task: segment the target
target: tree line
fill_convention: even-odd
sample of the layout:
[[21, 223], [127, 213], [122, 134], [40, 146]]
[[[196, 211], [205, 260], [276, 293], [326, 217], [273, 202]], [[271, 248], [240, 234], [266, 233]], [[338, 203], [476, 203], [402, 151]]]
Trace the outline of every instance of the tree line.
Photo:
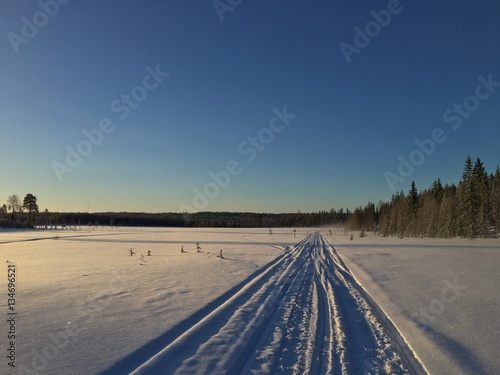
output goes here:
[[22, 201], [16, 193], [8, 197], [6, 203], [0, 207], [0, 227], [30, 228], [34, 227], [51, 228], [62, 226], [74, 228], [82, 226], [127, 226], [162, 227], [203, 227], [250, 228], [344, 226], [349, 230], [372, 231], [383, 236], [448, 238], [455, 237], [475, 238], [480, 237], [497, 237], [500, 233], [500, 170], [498, 165], [495, 172], [488, 174], [479, 158], [473, 163], [471, 158], [467, 157], [459, 184], [443, 185], [439, 178], [427, 189], [418, 192], [415, 181], [412, 181], [410, 189], [406, 195], [403, 191], [393, 195], [389, 202], [369, 203], [364, 207], [358, 207], [352, 212], [346, 209], [313, 212], [309, 213], [275, 213], [225, 212], [170, 213], [64, 213], [44, 211], [39, 213], [36, 196], [29, 192]]
[[7, 203], [0, 207], [0, 227], [29, 228], [35, 227], [45, 228], [68, 227], [72, 228], [84, 226], [112, 226], [161, 227], [221, 227], [230, 228], [283, 227], [311, 227], [327, 225], [345, 225], [350, 213], [348, 209], [322, 211], [310, 213], [283, 213], [279, 214], [240, 212], [208, 212], [186, 213], [148, 213], [126, 212], [119, 213], [111, 212], [106, 213], [56, 212], [43, 211], [39, 212], [35, 196], [31, 194], [27, 195], [22, 204], [18, 194], [13, 194], [7, 199]]
[[44, 212], [39, 214], [37, 222], [40, 227], [52, 227], [56, 225], [69, 227], [88, 226], [121, 226], [154, 227], [202, 227], [225, 228], [248, 228], [289, 227], [311, 227], [325, 225], [345, 225], [350, 212], [342, 209], [339, 211], [333, 210], [308, 213], [284, 213], [280, 214], [239, 212], [208, 212], [186, 213], [112, 213], [58, 213]]
[[357, 207], [349, 219], [348, 227], [352, 230], [373, 231], [384, 236], [395, 235], [402, 237], [422, 237], [443, 238], [462, 237], [467, 238], [490, 237], [497, 237], [500, 233], [500, 171], [498, 165], [494, 173], [488, 174], [479, 158], [473, 163], [469, 155], [465, 162], [461, 178], [457, 186], [453, 184], [443, 186], [439, 178], [428, 188], [419, 192], [413, 180], [410, 189], [406, 195], [403, 191], [393, 195], [389, 202], [380, 202], [377, 206], [370, 202], [364, 207]]
[[32, 228], [35, 226], [36, 220], [36, 216], [39, 211], [37, 203], [37, 197], [30, 193], [27, 193], [22, 202], [20, 198], [17, 194], [13, 194], [8, 197], [5, 204], [0, 207], [0, 227]]

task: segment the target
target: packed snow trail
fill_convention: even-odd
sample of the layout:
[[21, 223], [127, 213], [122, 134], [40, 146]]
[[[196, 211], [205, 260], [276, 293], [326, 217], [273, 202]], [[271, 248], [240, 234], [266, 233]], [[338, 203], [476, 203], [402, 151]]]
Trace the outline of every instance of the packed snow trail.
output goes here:
[[287, 249], [273, 264], [255, 277], [224, 303], [185, 332], [170, 344], [135, 370], [132, 374], [253, 374], [360, 374], [427, 374], [390, 321], [356, 282], [332, 246], [319, 233], [312, 233], [291, 249]]

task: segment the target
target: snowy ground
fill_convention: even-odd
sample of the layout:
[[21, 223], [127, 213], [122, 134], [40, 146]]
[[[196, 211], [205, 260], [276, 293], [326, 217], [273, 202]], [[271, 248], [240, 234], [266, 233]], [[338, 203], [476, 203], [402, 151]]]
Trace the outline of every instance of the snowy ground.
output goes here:
[[[0, 242], [26, 241], [0, 244], [2, 260], [0, 285], [7, 290], [7, 261], [15, 262], [17, 273], [16, 309], [18, 313], [17, 332], [17, 364], [26, 370], [31, 369], [41, 374], [96, 374], [147, 344], [154, 346], [157, 338], [159, 346], [169, 337], [168, 330], [175, 328], [182, 329], [180, 322], [198, 312], [200, 317], [221, 302], [211, 303], [281, 254], [287, 243], [294, 244], [293, 234], [266, 236], [250, 231], [216, 231], [196, 230], [184, 231], [153, 229], [120, 228], [111, 230], [73, 231], [8, 231], [0, 234]], [[1, 356], [0, 373], [6, 371], [6, 357]], [[2, 335], [0, 350], [5, 351], [8, 340]], [[216, 257], [221, 248], [226, 258], [222, 261]], [[198, 241], [204, 253], [197, 253], [196, 247]], [[137, 254], [130, 256], [128, 250], [132, 247]], [[34, 238], [47, 238], [43, 240], [27, 241]], [[141, 254], [145, 255], [144, 262], [139, 261]], [[187, 253], [179, 253], [182, 245]], [[2, 306], [8, 304], [6, 294]], [[147, 257], [148, 249], [153, 256]], [[2, 308], [2, 315], [8, 311]]]
[[[208, 374], [337, 373], [350, 374], [423, 373], [412, 349], [431, 374], [495, 374], [500, 368], [497, 356], [500, 339], [498, 286], [500, 261], [498, 241], [380, 239], [375, 237], [349, 239], [348, 234], [336, 230], [330, 238], [328, 229], [319, 231], [325, 236], [314, 235], [315, 230], [298, 230], [295, 239], [292, 229], [273, 229], [273, 236], [265, 229], [193, 229], [123, 228], [75, 231], [0, 231], [0, 288], [7, 290], [7, 265], [16, 264], [16, 373], [47, 374], [123, 374], [135, 371], [142, 374]], [[0, 350], [5, 353], [9, 349], [6, 291], [0, 314], [4, 315], [4, 334], [0, 335]], [[9, 360], [3, 355], [0, 359], [0, 373], [14, 373], [7, 364]], [[216, 257], [222, 248], [225, 259]], [[195, 249], [199, 241], [202, 252]]]
[[352, 242], [347, 235], [340, 233], [332, 239], [338, 252], [359, 281], [385, 310], [432, 374], [500, 374], [500, 368], [500, 281], [500, 239], [476, 239], [472, 241], [463, 239], [385, 239], [373, 236], [361, 238], [355, 234]]

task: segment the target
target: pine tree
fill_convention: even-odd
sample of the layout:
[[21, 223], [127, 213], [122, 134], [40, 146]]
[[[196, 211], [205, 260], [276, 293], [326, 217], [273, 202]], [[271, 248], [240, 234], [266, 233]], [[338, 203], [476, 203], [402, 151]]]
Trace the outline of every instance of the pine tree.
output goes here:
[[34, 220], [34, 216], [39, 210], [37, 203], [37, 197], [30, 193], [25, 196], [22, 207], [28, 210], [28, 227], [33, 227]]

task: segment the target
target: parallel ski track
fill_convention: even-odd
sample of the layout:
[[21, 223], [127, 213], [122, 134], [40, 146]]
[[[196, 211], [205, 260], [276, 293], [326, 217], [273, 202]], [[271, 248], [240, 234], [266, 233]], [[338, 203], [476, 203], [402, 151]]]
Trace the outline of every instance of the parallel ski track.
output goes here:
[[319, 233], [311, 233], [302, 241], [279, 257], [277, 261], [249, 282], [229, 299], [158, 353], [154, 353], [132, 374], [255, 374], [322, 374], [363, 375], [406, 374], [425, 375], [425, 371], [390, 320], [356, 281], [333, 247]]

